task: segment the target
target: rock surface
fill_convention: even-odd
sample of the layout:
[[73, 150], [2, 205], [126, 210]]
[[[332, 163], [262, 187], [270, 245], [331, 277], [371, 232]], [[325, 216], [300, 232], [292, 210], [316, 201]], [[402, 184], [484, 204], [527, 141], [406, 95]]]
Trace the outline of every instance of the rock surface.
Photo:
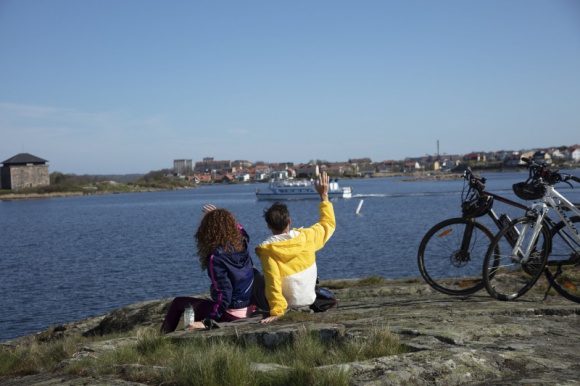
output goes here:
[[[247, 341], [272, 346], [291, 339], [294, 333], [304, 327], [318, 332], [325, 340], [343, 336], [363, 336], [373, 327], [386, 327], [392, 332], [399, 335], [402, 343], [409, 348], [410, 353], [332, 366], [349, 369], [353, 374], [354, 385], [479, 385], [499, 384], [542, 385], [580, 385], [580, 305], [556, 295], [543, 300], [543, 293], [529, 293], [515, 302], [502, 302], [494, 300], [483, 291], [469, 297], [452, 297], [440, 294], [420, 281], [391, 280], [380, 286], [347, 288], [334, 291], [339, 299], [339, 306], [326, 313], [307, 315], [306, 321], [296, 322], [282, 320], [268, 325], [251, 323], [231, 324], [219, 329], [208, 331], [178, 331], [168, 336], [172, 339], [180, 340], [202, 335], [216, 338], [235, 335]], [[164, 299], [132, 305], [103, 316], [61, 326], [50, 331], [2, 343], [6, 346], [22, 345], [36, 339], [48, 339], [71, 334], [106, 334], [118, 331], [127, 331], [138, 326], [159, 326], [171, 299]], [[76, 378], [58, 373], [58, 367], [51, 373], [1, 381], [0, 385], [109, 384], [127, 385], [136, 384], [117, 379]], [[110, 350], [125, 344], [134, 344], [130, 337], [87, 345], [78, 355], [87, 355], [104, 350]], [[255, 371], [277, 371], [282, 367], [274, 364], [254, 364]]]

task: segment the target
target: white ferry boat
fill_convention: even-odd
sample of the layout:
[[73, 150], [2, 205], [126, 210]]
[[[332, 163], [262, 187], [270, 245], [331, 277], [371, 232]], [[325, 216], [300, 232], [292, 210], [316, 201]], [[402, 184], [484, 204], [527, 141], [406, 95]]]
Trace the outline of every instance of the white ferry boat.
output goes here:
[[[287, 200], [310, 199], [320, 198], [317, 192], [313, 180], [271, 180], [266, 190], [256, 189], [256, 196], [258, 200]], [[331, 180], [329, 184], [329, 199], [336, 198], [352, 198], [352, 187], [346, 187], [340, 188], [338, 184], [337, 180]]]

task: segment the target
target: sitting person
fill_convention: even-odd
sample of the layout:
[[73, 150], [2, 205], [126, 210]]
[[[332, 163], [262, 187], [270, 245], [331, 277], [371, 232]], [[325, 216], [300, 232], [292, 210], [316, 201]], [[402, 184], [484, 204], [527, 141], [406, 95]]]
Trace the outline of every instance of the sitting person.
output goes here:
[[[255, 249], [262, 265], [265, 282], [265, 295], [270, 309], [269, 316], [260, 322], [268, 324], [284, 314], [289, 307], [297, 307], [312, 306], [317, 298], [316, 288], [317, 280], [317, 272], [315, 252], [323, 247], [335, 230], [335, 220], [332, 202], [328, 200], [329, 179], [326, 173], [318, 175], [318, 182], [315, 187], [322, 201], [319, 205], [320, 221], [310, 228], [290, 229], [291, 223], [289, 212], [285, 204], [274, 203], [264, 214], [268, 227], [273, 234]], [[337, 302], [332, 302], [330, 306], [334, 306]]]
[[251, 298], [253, 290], [254, 271], [253, 263], [248, 251], [249, 236], [246, 232], [237, 222], [232, 214], [224, 209], [218, 209], [212, 205], [207, 205], [203, 207], [204, 215], [195, 236], [199, 258], [202, 270], [206, 270], [211, 282], [210, 291], [212, 300], [201, 299], [190, 297], [178, 297], [173, 300], [161, 328], [164, 333], [173, 332], [176, 328], [185, 309], [190, 305], [194, 308], [195, 321], [186, 327], [188, 329], [209, 328], [213, 322], [228, 322], [251, 316], [253, 309], [251, 305]]

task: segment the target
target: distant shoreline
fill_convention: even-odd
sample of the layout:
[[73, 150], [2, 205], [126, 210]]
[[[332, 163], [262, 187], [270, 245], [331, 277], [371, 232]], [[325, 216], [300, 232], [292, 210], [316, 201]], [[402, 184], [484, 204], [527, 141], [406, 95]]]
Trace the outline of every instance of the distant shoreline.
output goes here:
[[61, 192], [59, 193], [27, 193], [23, 194], [13, 193], [8, 194], [0, 195], [0, 200], [4, 200], [8, 201], [17, 200], [33, 199], [48, 198], [67, 197], [87, 195], [83, 192]]
[[180, 189], [153, 189], [148, 189], [133, 191], [124, 191], [120, 192], [116, 191], [95, 191], [85, 192], [81, 191], [69, 192], [37, 193], [13, 193], [0, 195], [0, 201], [10, 201], [34, 199], [57, 198], [100, 195], [123, 194], [143, 193], [163, 191], [174, 190], [182, 190]]

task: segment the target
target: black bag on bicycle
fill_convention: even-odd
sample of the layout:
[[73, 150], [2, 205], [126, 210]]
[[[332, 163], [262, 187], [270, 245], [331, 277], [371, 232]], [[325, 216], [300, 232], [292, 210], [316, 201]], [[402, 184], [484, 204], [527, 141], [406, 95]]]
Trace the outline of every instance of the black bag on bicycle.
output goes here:
[[337, 305], [338, 302], [336, 298], [333, 293], [326, 289], [317, 285], [315, 287], [316, 299], [312, 305], [310, 305], [310, 309], [316, 312], [324, 312], [333, 307]]

